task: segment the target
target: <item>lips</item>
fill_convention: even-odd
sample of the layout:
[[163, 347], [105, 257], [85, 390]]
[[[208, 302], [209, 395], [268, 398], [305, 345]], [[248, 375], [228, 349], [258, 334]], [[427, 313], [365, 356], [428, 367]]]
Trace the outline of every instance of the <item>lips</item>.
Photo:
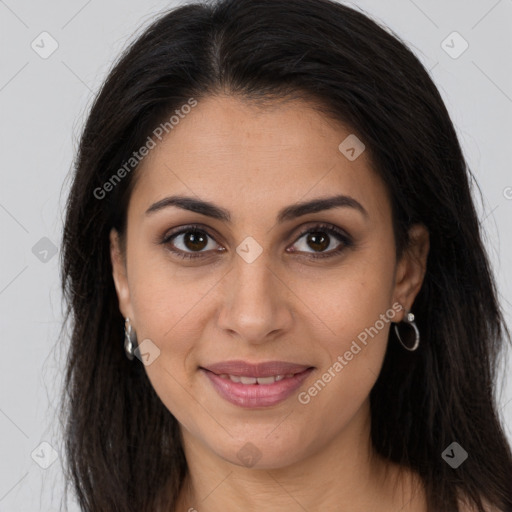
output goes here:
[[299, 364], [280, 361], [272, 361], [263, 363], [253, 364], [238, 360], [213, 364], [199, 368], [216, 391], [222, 398], [235, 405], [247, 408], [258, 408], [276, 405], [290, 397], [302, 384], [314, 370], [314, 367]]
[[[201, 367], [219, 376], [224, 376], [255, 379], [262, 378], [273, 377], [277, 380], [287, 376], [292, 376], [305, 370], [312, 367], [305, 365], [281, 361], [272, 361], [253, 364], [240, 360], [227, 361], [212, 364]], [[245, 383], [257, 383], [247, 381]], [[233, 382], [240, 382], [237, 379]]]
[[222, 377], [220, 378], [230, 379], [232, 382], [239, 383], [246, 385], [252, 385], [256, 384], [261, 385], [269, 385], [284, 379], [293, 377], [295, 374], [288, 374], [284, 375], [280, 374], [274, 376], [262, 377], [254, 377], [242, 376], [227, 374], [222, 374], [218, 376]]

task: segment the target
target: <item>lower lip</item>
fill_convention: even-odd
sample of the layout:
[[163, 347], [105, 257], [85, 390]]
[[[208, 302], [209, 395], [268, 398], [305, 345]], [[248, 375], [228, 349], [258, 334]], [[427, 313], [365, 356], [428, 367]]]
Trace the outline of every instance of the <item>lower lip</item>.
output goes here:
[[235, 405], [248, 408], [265, 407], [271, 406], [281, 402], [288, 398], [302, 383], [310, 374], [313, 371], [313, 367], [296, 374], [292, 377], [283, 379], [271, 384], [248, 384], [236, 383], [227, 378], [223, 378], [210, 371], [201, 368], [200, 370], [206, 375], [219, 395], [231, 403]]

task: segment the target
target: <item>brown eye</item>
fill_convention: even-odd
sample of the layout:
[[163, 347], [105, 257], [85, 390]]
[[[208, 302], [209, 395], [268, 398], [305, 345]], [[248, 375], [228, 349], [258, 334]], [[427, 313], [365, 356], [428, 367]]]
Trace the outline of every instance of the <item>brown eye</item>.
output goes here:
[[[311, 258], [326, 258], [335, 256], [340, 253], [346, 248], [354, 245], [351, 237], [335, 226], [328, 224], [321, 224], [304, 231], [299, 236], [290, 252], [295, 253], [302, 253]], [[222, 252], [226, 249], [219, 248], [213, 237], [207, 231], [196, 226], [186, 226], [177, 231], [167, 234], [160, 243], [166, 245], [172, 254], [183, 259], [193, 259], [207, 256], [212, 251]], [[294, 247], [302, 238], [306, 239], [301, 248]]]
[[197, 231], [189, 231], [183, 234], [183, 244], [189, 249], [193, 251], [199, 251], [205, 248], [207, 244], [207, 235], [201, 232]]
[[310, 232], [307, 236], [306, 243], [316, 251], [320, 251], [321, 252], [328, 248], [330, 244], [330, 240], [329, 236], [324, 233], [320, 232]]
[[[303, 252], [312, 258], [325, 258], [334, 256], [342, 252], [344, 249], [353, 245], [353, 241], [348, 235], [338, 228], [332, 225], [326, 224], [321, 224], [304, 231], [300, 234], [291, 252]], [[304, 243], [300, 244], [297, 243], [304, 237]], [[306, 250], [311, 248], [313, 252]], [[336, 240], [339, 243], [336, 245]], [[297, 249], [297, 244], [300, 247]]]
[[[168, 235], [163, 239], [161, 243], [168, 246], [169, 250], [175, 255], [182, 258], [195, 258], [203, 256], [207, 251], [215, 249], [215, 243], [211, 244], [209, 239], [214, 240], [206, 231], [192, 227], [188, 227]], [[209, 248], [209, 244], [214, 246]]]

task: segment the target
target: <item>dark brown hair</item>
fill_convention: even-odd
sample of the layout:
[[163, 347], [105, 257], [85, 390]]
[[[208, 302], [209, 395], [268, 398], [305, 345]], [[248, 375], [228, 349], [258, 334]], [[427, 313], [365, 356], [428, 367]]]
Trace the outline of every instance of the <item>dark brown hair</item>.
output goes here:
[[[300, 96], [316, 98], [323, 111], [351, 127], [364, 140], [374, 167], [386, 184], [391, 196], [398, 258], [408, 242], [407, 229], [414, 223], [423, 223], [430, 231], [430, 250], [424, 283], [412, 307], [423, 342], [415, 353], [406, 352], [390, 342], [379, 378], [371, 392], [372, 441], [376, 451], [391, 460], [418, 471], [424, 481], [430, 512], [457, 512], [457, 497], [466, 496], [482, 512], [482, 499], [504, 511], [512, 511], [512, 455], [499, 419], [496, 396], [496, 370], [503, 343], [511, 338], [503, 320], [470, 189], [468, 169], [451, 120], [436, 87], [421, 63], [398, 37], [357, 10], [326, 0], [224, 0], [185, 5], [160, 16], [124, 53], [112, 69], [95, 100], [82, 133], [66, 211], [62, 256], [62, 281], [71, 333], [62, 414], [66, 422], [65, 441], [69, 476], [82, 511], [103, 512], [153, 511], [159, 505], [171, 511], [187, 470], [177, 422], [154, 392], [141, 362], [126, 359], [123, 347], [123, 323], [113, 282], [109, 248], [110, 228], [125, 232], [127, 204], [138, 169], [132, 170], [100, 200], [95, 194], [142, 145], [158, 124], [192, 97], [197, 100], [221, 92], [255, 100]], [[440, 455], [455, 440], [470, 454], [467, 460], [454, 470]], [[157, 503], [165, 488], [168, 502]]]

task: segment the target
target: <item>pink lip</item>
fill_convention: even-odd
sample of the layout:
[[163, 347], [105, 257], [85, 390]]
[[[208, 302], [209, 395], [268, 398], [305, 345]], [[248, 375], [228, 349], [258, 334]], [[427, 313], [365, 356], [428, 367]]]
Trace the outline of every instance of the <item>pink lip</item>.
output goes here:
[[[246, 408], [268, 407], [280, 403], [289, 397], [302, 383], [310, 374], [314, 369], [310, 367], [292, 376], [270, 384], [253, 384], [247, 385], [240, 383], [236, 383], [227, 378], [222, 377], [208, 370], [201, 368], [200, 369], [209, 379], [218, 394], [229, 402], [235, 405]], [[269, 375], [276, 375], [279, 373], [273, 373]], [[258, 376], [253, 373], [252, 376]]]
[[311, 367], [310, 366], [280, 361], [272, 361], [253, 364], [240, 360], [234, 360], [221, 362], [202, 367], [217, 375], [228, 374], [236, 376], [257, 377], [265, 377], [290, 374], [297, 374]]

